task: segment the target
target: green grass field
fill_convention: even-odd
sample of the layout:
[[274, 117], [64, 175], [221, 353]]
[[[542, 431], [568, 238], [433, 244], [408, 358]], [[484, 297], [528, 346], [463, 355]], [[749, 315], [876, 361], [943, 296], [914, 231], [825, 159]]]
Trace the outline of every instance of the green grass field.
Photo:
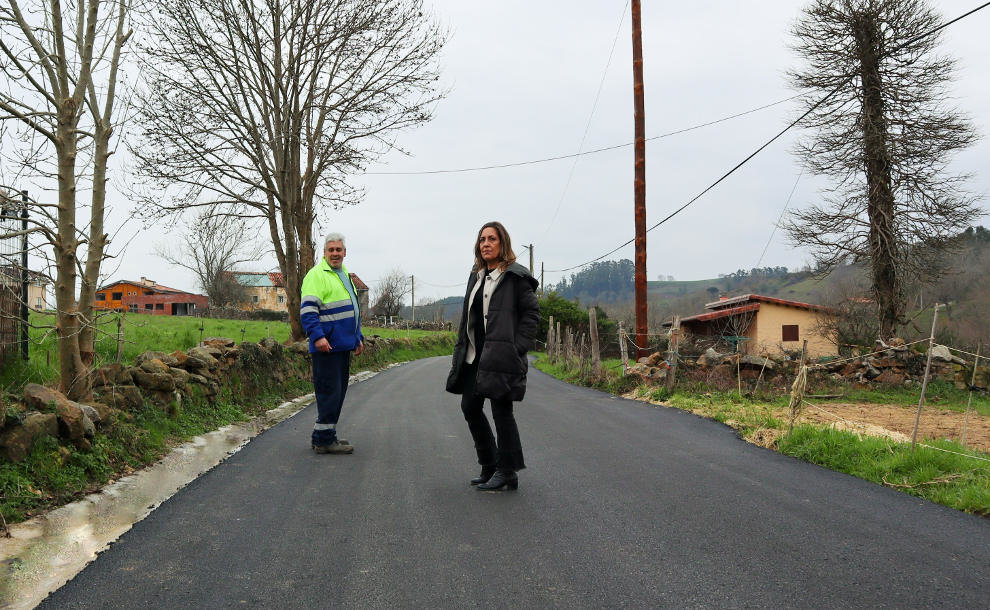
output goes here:
[[[270, 336], [281, 342], [287, 341], [290, 334], [288, 323], [273, 321], [245, 321], [177, 316], [160, 316], [112, 313], [101, 315], [98, 321], [99, 332], [95, 344], [96, 359], [98, 364], [117, 361], [118, 341], [118, 321], [122, 337], [120, 362], [131, 364], [139, 354], [149, 350], [169, 352], [188, 349], [195, 346], [202, 338], [224, 337], [240, 341], [256, 342]], [[58, 378], [57, 350], [53, 315], [33, 313], [30, 318], [31, 326], [29, 333], [29, 360], [25, 362], [15, 356], [7, 359], [0, 370], [0, 387], [7, 391], [17, 392], [27, 383], [50, 384]], [[367, 326], [363, 331], [366, 336], [378, 335], [389, 338], [409, 337], [416, 338], [437, 335], [435, 331], [385, 329]]]

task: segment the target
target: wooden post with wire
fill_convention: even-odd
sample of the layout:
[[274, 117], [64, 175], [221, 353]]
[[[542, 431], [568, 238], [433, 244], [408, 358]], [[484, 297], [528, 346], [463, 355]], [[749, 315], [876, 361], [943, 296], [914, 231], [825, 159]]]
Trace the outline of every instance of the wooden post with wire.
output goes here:
[[647, 347], [648, 343], [646, 261], [646, 196], [645, 113], [641, 13], [641, 0], [631, 0], [633, 73], [634, 89], [634, 210], [635, 242], [634, 267], [636, 342], [637, 359], [648, 355]]
[[553, 362], [553, 347], [554, 319], [552, 315], [550, 315], [548, 321], [548, 327], [546, 343], [546, 354], [549, 361]]
[[629, 367], [629, 362], [627, 346], [624, 326], [624, 322], [620, 320], [618, 324], [618, 335], [620, 351], [620, 355], [623, 365], [623, 376]]
[[675, 315], [672, 321], [670, 337], [668, 347], [668, 359], [669, 367], [666, 373], [665, 385], [668, 390], [672, 389], [675, 382], [677, 363], [679, 355], [679, 350], [680, 318]]
[[123, 327], [123, 313], [117, 317], [117, 341], [116, 362], [119, 363], [121, 362], [124, 342]]
[[937, 302], [934, 307], [932, 326], [929, 342], [926, 364], [915, 422], [912, 434], [911, 447], [912, 452], [915, 450], [916, 440], [920, 420], [920, 416], [924, 402], [929, 378], [934, 344], [935, 332], [940, 305]]
[[589, 322], [590, 340], [592, 367], [592, 374], [595, 379], [600, 377], [602, 371], [598, 330], [597, 323], [597, 312], [595, 307], [589, 308]]
[[978, 346], [975, 356], [975, 359], [973, 371], [971, 378], [968, 400], [967, 409], [965, 414], [964, 423], [960, 444], [965, 446], [969, 418], [972, 404], [973, 394], [973, 389], [975, 386], [979, 360], [982, 347], [982, 341]]

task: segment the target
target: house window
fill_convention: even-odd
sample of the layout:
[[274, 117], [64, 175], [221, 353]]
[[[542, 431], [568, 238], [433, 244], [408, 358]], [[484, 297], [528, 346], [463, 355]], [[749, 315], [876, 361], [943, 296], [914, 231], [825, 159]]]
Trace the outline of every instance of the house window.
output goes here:
[[258, 304], [259, 302], [259, 296], [257, 295], [252, 295], [252, 301], [254, 304]]
[[153, 295], [154, 293], [150, 291], [144, 291], [144, 295]]
[[152, 310], [154, 306], [153, 305], [153, 304], [148, 303], [150, 304], [145, 304], [145, 309], [148, 310]]
[[43, 306], [43, 302], [41, 297], [37, 297], [36, 300], [35, 309], [41, 309]]
[[129, 307], [129, 311], [133, 313], [136, 313], [138, 310], [138, 306], [135, 304], [130, 304]]
[[799, 334], [798, 325], [782, 325], [782, 341], [788, 342], [789, 341], [799, 341]]
[[285, 295], [278, 295], [277, 300], [278, 304], [284, 304], [285, 302]]
[[160, 303], [156, 303], [155, 305], [155, 309], [158, 310], [164, 310], [164, 304]]
[[123, 297], [122, 292], [113, 292], [111, 296], [112, 300], [119, 300]]
[[106, 297], [105, 293], [96, 293], [96, 300], [101, 301], [105, 301]]

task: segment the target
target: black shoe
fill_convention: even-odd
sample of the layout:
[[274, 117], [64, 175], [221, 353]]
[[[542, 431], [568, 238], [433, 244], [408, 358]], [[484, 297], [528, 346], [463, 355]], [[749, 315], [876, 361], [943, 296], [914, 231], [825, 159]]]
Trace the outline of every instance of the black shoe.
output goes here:
[[478, 485], [477, 489], [483, 491], [501, 491], [506, 489], [515, 491], [518, 487], [518, 477], [516, 473], [512, 471], [506, 471], [498, 470], [491, 478], [490, 480], [485, 483]]
[[472, 486], [481, 484], [485, 483], [490, 480], [495, 473], [497, 469], [493, 466], [483, 466], [481, 473], [478, 477], [471, 479], [470, 483]]

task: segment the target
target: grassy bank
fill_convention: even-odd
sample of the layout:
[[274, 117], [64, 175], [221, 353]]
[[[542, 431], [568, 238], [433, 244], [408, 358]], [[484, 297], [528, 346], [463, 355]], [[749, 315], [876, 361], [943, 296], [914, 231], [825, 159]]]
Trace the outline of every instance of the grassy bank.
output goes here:
[[[196, 385], [191, 395], [183, 400], [180, 409], [172, 413], [148, 401], [129, 412], [117, 412], [110, 424], [100, 427], [90, 449], [81, 450], [70, 444], [61, 444], [55, 437], [48, 437], [35, 445], [26, 459], [21, 463], [0, 462], [0, 514], [8, 524], [74, 500], [101, 487], [110, 481], [156, 461], [175, 446], [195, 436], [232, 423], [249, 421], [286, 400], [312, 392], [308, 359], [300, 356], [289, 367], [284, 382], [276, 383], [270, 373], [236, 373], [220, 386], [220, 394], [207, 399]], [[453, 333], [434, 333], [422, 330], [415, 339], [400, 338], [352, 360], [352, 372], [381, 368], [392, 363], [451, 353], [454, 341]], [[142, 345], [140, 351], [177, 349], [162, 341], [151, 345]], [[377, 329], [368, 329], [366, 336], [375, 333]], [[180, 335], [185, 330], [178, 325]]]
[[[590, 381], [580, 371], [558, 364], [552, 364], [540, 357], [535, 365], [538, 369], [563, 380], [617, 394], [631, 394], [637, 398], [685, 410], [731, 426], [747, 441], [841, 472], [852, 475], [960, 510], [990, 518], [990, 455], [964, 447], [958, 443], [946, 440], [925, 442], [938, 450], [918, 446], [912, 453], [910, 445], [815, 425], [799, 425], [789, 434], [786, 413], [789, 395], [778, 392], [752, 398], [740, 397], [737, 392], [712, 391], [700, 385], [675, 386], [672, 391], [652, 385], [641, 385], [636, 377], [621, 377], [620, 369], [606, 366], [607, 378]], [[918, 388], [852, 389], [838, 401], [917, 406]], [[964, 410], [969, 393], [957, 389], [947, 382], [930, 385], [927, 404], [952, 410]], [[985, 416], [990, 414], [990, 401], [981, 397], [973, 402], [975, 412]]]
[[[156, 316], [140, 314], [109, 313], [100, 316], [98, 323], [99, 330], [94, 347], [97, 364], [115, 362], [120, 347], [120, 362], [131, 364], [139, 354], [149, 350], [169, 352], [188, 349], [195, 346], [203, 337], [227, 337], [239, 342], [243, 341], [256, 342], [266, 337], [272, 337], [281, 342], [288, 340], [290, 333], [288, 323], [273, 321], [246, 321], [176, 316]], [[53, 330], [54, 316], [50, 314], [31, 313], [29, 335], [29, 358], [27, 362], [15, 357], [9, 358], [0, 369], [0, 388], [17, 393], [27, 382], [48, 385], [58, 379], [57, 345]], [[453, 334], [419, 330], [402, 330], [367, 327], [363, 332], [368, 336], [377, 335], [389, 338], [419, 338]]]

